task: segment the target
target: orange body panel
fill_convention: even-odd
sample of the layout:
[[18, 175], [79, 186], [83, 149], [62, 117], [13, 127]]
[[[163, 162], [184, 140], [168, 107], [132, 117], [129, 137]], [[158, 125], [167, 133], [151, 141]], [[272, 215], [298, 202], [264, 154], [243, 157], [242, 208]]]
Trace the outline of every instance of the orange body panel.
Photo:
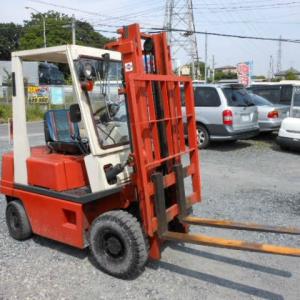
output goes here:
[[84, 248], [85, 244], [84, 237], [84, 216], [82, 212], [82, 204], [62, 200], [29, 192], [18, 190], [14, 190], [14, 196], [22, 201], [24, 206], [32, 228], [32, 231], [36, 234], [80, 248]]
[[[14, 170], [13, 153], [11, 152], [9, 153], [7, 153], [3, 154], [2, 159], [2, 170], [1, 187], [7, 186], [8, 187], [12, 187], [14, 179]], [[1, 189], [0, 191], [3, 192], [5, 194]]]
[[[24, 206], [32, 228], [33, 233], [48, 238], [82, 249], [88, 245], [87, 234], [94, 219], [104, 212], [116, 209], [126, 209], [135, 198], [132, 186], [125, 186], [121, 192], [95, 201], [91, 203], [85, 204], [77, 203], [14, 188], [14, 170], [13, 153], [11, 152], [3, 155], [2, 164], [2, 178], [0, 182], [0, 192], [7, 196], [21, 200]], [[42, 178], [46, 174], [50, 183], [52, 179], [48, 173], [54, 174], [51, 168], [57, 173], [60, 169], [56, 166], [56, 162], [60, 159], [65, 162], [65, 167], [68, 171], [63, 170], [63, 176], [69, 177], [64, 180], [65, 187], [70, 187], [70, 182], [85, 183], [86, 177], [82, 176], [80, 180], [73, 178], [79, 175], [73, 172], [78, 172], [78, 167], [83, 160], [81, 158], [77, 158], [70, 156], [54, 154], [48, 154], [44, 147], [32, 148], [32, 156], [29, 160], [34, 162], [43, 159], [45, 163], [41, 170], [36, 170]], [[28, 163], [29, 173], [33, 170], [29, 170], [33, 164]], [[32, 179], [39, 180], [38, 176]]]
[[83, 157], [81, 156], [74, 156], [61, 154], [49, 153], [45, 147], [31, 148], [31, 157], [27, 160], [28, 178], [28, 183], [31, 185], [46, 188], [57, 191], [63, 191], [82, 187], [88, 185], [88, 182]]

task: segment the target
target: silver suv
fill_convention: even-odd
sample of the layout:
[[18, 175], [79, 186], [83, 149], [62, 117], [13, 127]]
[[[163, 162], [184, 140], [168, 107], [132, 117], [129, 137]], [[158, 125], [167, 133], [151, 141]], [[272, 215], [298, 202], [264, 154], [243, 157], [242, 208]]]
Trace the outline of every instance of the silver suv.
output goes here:
[[244, 87], [238, 84], [194, 84], [195, 110], [199, 142], [199, 147], [203, 149], [209, 146], [210, 141], [235, 141], [241, 139], [247, 139], [255, 136], [259, 134], [258, 115], [257, 108], [253, 103], [250, 96]]

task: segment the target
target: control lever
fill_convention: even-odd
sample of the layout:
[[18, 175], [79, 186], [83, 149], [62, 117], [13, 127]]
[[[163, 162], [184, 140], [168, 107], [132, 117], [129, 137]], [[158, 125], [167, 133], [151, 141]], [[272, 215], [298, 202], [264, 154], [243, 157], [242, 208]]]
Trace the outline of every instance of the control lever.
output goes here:
[[131, 165], [133, 157], [130, 154], [125, 162], [116, 164], [116, 165], [106, 170], [106, 177], [108, 182], [111, 182], [116, 180], [116, 176], [122, 172], [127, 165]]

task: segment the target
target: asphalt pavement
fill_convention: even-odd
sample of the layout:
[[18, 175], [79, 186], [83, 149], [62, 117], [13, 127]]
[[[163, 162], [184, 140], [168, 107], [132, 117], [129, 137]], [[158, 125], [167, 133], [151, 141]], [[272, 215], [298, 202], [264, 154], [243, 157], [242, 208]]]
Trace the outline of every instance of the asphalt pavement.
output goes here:
[[[30, 138], [31, 138], [35, 137], [40, 138], [44, 136], [43, 131], [43, 122], [38, 121], [36, 122], [28, 122], [27, 125], [28, 134]], [[0, 142], [4, 142], [4, 143], [9, 140], [9, 135], [8, 124], [0, 124]]]

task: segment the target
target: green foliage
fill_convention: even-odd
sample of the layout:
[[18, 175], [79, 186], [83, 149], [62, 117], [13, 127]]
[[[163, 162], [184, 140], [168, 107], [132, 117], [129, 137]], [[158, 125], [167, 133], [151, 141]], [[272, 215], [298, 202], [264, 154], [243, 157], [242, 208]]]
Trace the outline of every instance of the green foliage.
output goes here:
[[[195, 70], [196, 68], [195, 73], [197, 74], [201, 74], [201, 76], [197, 76], [199, 77], [195, 79], [201, 80], [199, 79], [204, 79], [205, 67], [205, 63], [200, 61], [199, 62], [195, 62], [194, 64]], [[188, 65], [190, 72], [189, 76], [192, 76], [192, 63], [189, 63]], [[175, 70], [175, 72], [176, 74], [178, 70]]]
[[253, 76], [253, 79], [260, 79], [264, 80], [267, 78], [263, 75], [256, 75], [258, 76]]
[[[43, 31], [43, 17], [45, 18], [46, 26], [47, 47], [66, 44], [70, 44], [72, 41], [72, 37], [71, 26], [72, 18], [64, 14], [53, 11], [50, 11], [44, 14], [37, 13], [31, 14], [31, 20], [24, 22], [24, 28], [23, 33], [20, 39], [20, 49], [27, 49], [40, 48], [44, 46]], [[76, 20], [76, 44], [100, 48], [110, 40], [94, 30], [94, 29], [89, 23]]]
[[27, 108], [26, 114], [27, 118], [27, 121], [37, 121], [42, 120], [44, 115], [44, 111], [42, 110], [40, 105], [33, 105], [28, 107]]
[[10, 119], [12, 116], [12, 107], [13, 106], [9, 105], [0, 104], [0, 123], [7, 122], [9, 117]]
[[285, 77], [286, 80], [298, 80], [298, 76], [293, 72], [292, 71], [288, 71]]
[[[41, 107], [42, 106], [36, 105], [32, 106], [28, 106], [26, 111], [27, 121], [38, 121], [42, 120], [44, 115], [44, 112]], [[0, 123], [6, 123], [10, 117], [11, 119], [12, 117], [12, 105], [8, 104], [0, 104]]]
[[19, 39], [22, 31], [22, 27], [23, 26], [12, 23], [0, 23], [0, 60], [10, 60], [11, 58], [11, 52], [12, 52], [18, 49], [19, 43]]
[[12, 74], [8, 71], [6, 70], [8, 69], [3, 68], [3, 70], [5, 74], [3, 78], [3, 83], [1, 83], [5, 86], [12, 86]]
[[221, 71], [216, 71], [215, 74], [215, 81], [218, 81], [224, 79], [237, 79], [237, 74], [231, 72], [227, 73], [225, 73]]

